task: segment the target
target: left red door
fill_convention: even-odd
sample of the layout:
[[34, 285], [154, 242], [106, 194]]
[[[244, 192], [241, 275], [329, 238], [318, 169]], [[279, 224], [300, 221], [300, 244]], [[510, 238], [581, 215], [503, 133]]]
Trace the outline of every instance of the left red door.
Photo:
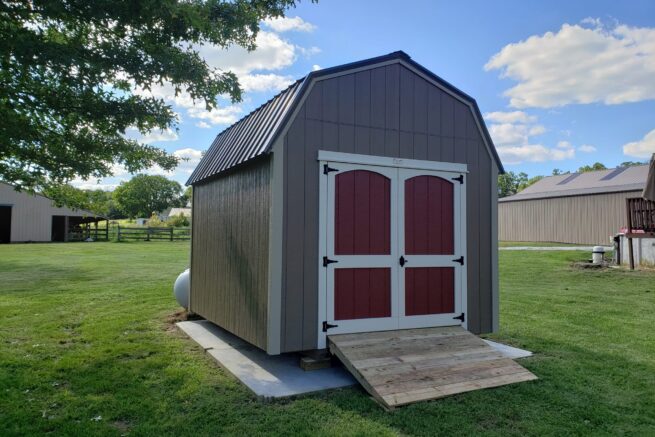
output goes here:
[[376, 329], [393, 329], [394, 282], [396, 278], [394, 259], [394, 241], [396, 225], [392, 212], [396, 202], [392, 181], [395, 175], [393, 169], [336, 163], [331, 167], [336, 171], [329, 173], [328, 190], [329, 203], [332, 207], [328, 209], [327, 256], [325, 261], [328, 269], [328, 319], [335, 327], [329, 333], [348, 332]]

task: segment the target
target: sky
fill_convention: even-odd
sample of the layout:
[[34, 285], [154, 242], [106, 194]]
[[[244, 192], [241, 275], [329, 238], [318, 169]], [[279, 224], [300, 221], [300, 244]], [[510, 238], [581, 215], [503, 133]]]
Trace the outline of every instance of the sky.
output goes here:
[[[152, 167], [147, 173], [165, 175], [183, 184], [217, 134], [313, 69], [320, 69], [403, 50], [419, 63], [476, 99], [506, 170], [526, 173], [530, 176], [551, 174], [554, 168], [572, 172], [582, 165], [600, 162], [610, 168], [626, 161], [647, 161], [655, 149], [655, 1], [559, 1], [537, 2], [515, 1], [457, 1], [321, 0], [318, 4], [305, 1], [287, 12], [287, 18], [263, 22], [257, 39], [258, 49], [249, 53], [237, 46], [226, 50], [205, 46], [200, 51], [210, 66], [236, 72], [245, 91], [243, 101], [235, 104], [221, 98], [218, 109], [208, 113], [200, 102], [194, 102], [185, 95], [175, 96], [167, 86], [152, 89], [153, 94], [163, 98], [173, 106], [181, 119], [176, 131], [153, 132], [143, 136], [134, 131], [127, 134], [185, 159], [173, 173]], [[111, 189], [131, 177], [120, 165], [115, 165], [114, 177], [101, 180], [73, 181], [77, 187]]]

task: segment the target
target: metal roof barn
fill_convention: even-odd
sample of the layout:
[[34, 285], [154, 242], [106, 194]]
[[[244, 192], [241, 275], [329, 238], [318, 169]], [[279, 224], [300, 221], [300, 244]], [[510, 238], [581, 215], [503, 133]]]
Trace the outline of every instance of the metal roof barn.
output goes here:
[[326, 335], [437, 326], [462, 326], [474, 333], [493, 332], [498, 326], [497, 209], [497, 174], [504, 171], [475, 100], [418, 64], [402, 51], [387, 55], [310, 73], [219, 134], [188, 181], [193, 187], [193, 215], [190, 310], [213, 322], [271, 354], [326, 348]]
[[626, 198], [640, 197], [646, 182], [648, 171], [648, 165], [642, 165], [589, 172], [568, 174], [546, 177], [515, 195], [499, 199], [499, 237], [501, 241], [531, 241], [587, 244], [609, 244], [613, 236], [626, 226]]

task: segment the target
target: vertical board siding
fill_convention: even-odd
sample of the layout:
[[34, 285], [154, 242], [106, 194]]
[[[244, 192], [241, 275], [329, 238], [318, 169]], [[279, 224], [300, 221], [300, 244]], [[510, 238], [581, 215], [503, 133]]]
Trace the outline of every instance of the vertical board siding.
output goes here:
[[240, 170], [211, 181], [194, 186], [194, 221], [192, 229], [192, 259], [206, 261], [193, 263], [191, 273], [191, 310], [264, 350], [267, 346], [268, 261], [270, 200], [270, 160], [254, 163]]
[[625, 198], [640, 197], [642, 191], [633, 191], [554, 198], [506, 202], [499, 202], [498, 207], [499, 241], [553, 242], [582, 244], [609, 244], [611, 237], [627, 224]]
[[398, 63], [317, 82], [292, 122], [285, 136], [285, 174], [283, 284], [283, 326], [282, 351], [289, 352], [315, 348], [318, 334], [317, 294], [318, 286], [317, 272], [318, 264], [317, 242], [318, 234], [318, 150], [323, 150], [469, 164], [466, 184], [468, 245], [467, 249], [469, 328], [476, 333], [492, 331], [492, 263], [494, 258], [490, 256], [492, 232], [490, 183], [495, 165], [486, 149], [470, 109], [464, 104]]

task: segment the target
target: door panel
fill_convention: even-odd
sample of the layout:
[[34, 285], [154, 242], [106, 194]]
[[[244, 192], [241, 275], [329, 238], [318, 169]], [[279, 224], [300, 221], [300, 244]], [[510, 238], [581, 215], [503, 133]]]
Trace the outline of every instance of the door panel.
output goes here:
[[404, 191], [405, 203], [404, 207], [405, 219], [405, 254], [452, 254], [454, 249], [453, 184], [441, 177], [422, 175], [411, 177], [404, 182]]
[[354, 170], [336, 174], [335, 179], [335, 254], [344, 255], [359, 255], [390, 254], [390, 200], [390, 179], [378, 173], [367, 170]]
[[455, 269], [451, 267], [422, 267], [418, 268], [407, 268], [405, 272], [405, 315], [410, 316], [433, 314], [454, 313], [455, 293], [455, 284], [454, 279]]
[[361, 268], [349, 269], [337, 268], [335, 272], [335, 320], [342, 320], [387, 317], [391, 317], [391, 268]]

